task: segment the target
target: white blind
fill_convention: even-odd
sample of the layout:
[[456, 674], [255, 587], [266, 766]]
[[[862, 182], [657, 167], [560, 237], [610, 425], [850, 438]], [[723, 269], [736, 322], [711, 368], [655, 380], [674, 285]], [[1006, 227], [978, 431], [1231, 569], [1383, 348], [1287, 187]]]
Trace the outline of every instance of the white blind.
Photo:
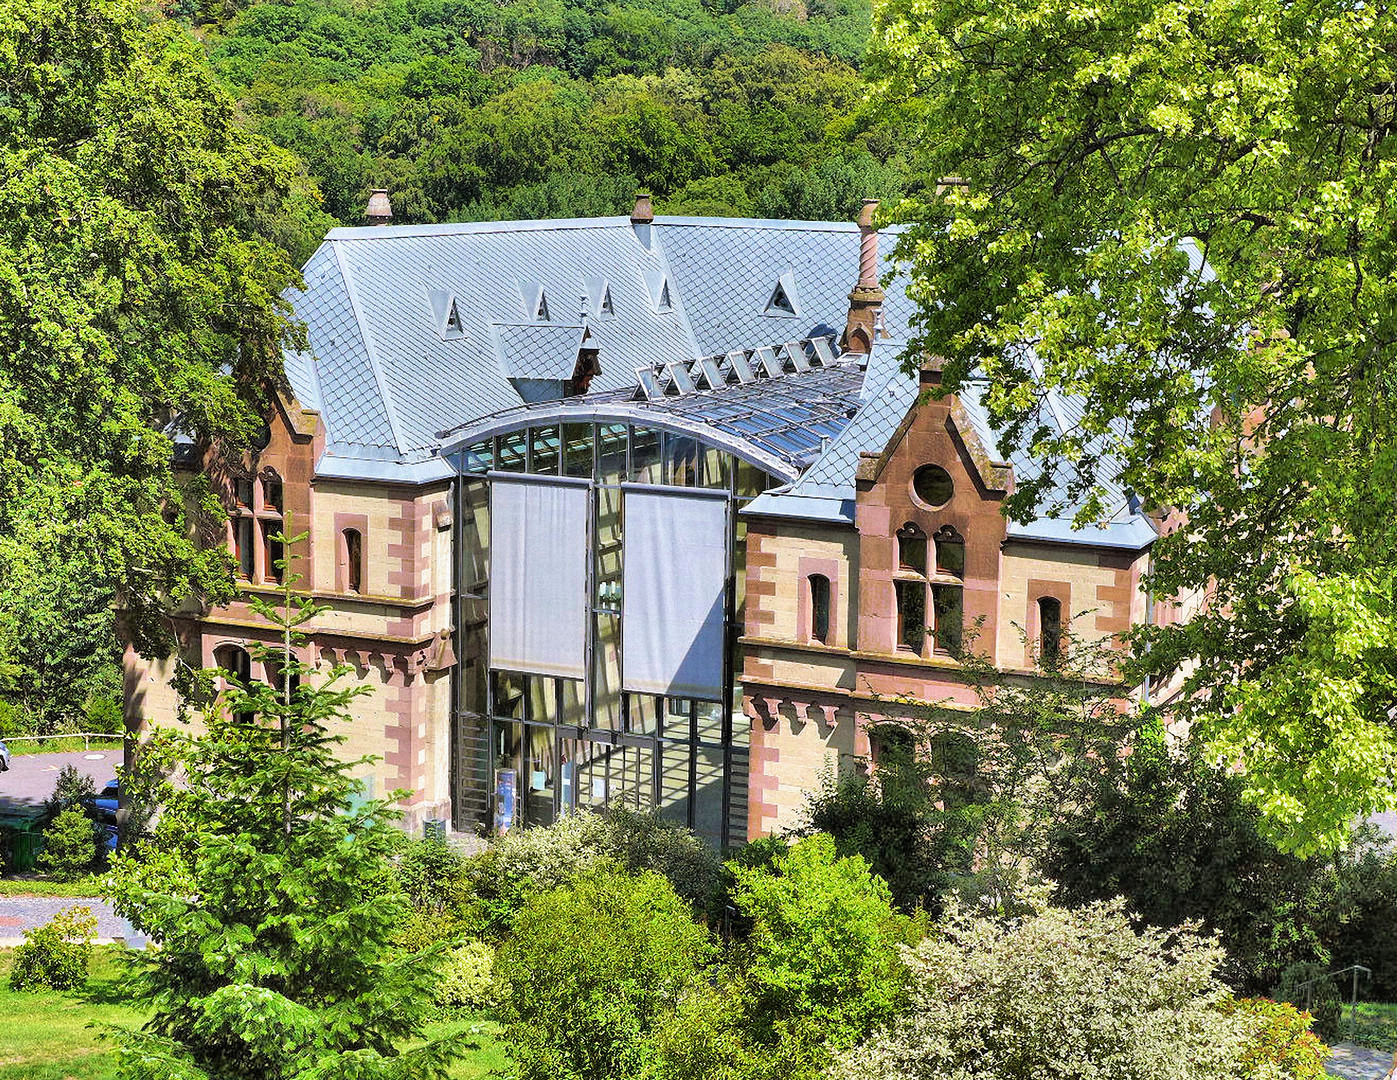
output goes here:
[[691, 490], [626, 489], [624, 496], [624, 557], [622, 603], [622, 683], [625, 690], [678, 697], [720, 698], [722, 689], [728, 536], [726, 496]]
[[534, 476], [491, 475], [491, 565], [489, 589], [489, 617], [490, 667], [497, 669], [576, 679], [585, 677], [589, 495], [586, 482]]

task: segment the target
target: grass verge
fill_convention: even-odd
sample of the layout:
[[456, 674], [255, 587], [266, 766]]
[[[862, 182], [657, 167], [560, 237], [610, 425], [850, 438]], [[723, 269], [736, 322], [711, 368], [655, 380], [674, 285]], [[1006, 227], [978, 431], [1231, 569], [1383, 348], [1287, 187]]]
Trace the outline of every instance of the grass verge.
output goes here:
[[[35, 993], [11, 991], [7, 983], [14, 950], [0, 948], [0, 1080], [116, 1080], [116, 1059], [109, 1043], [101, 1035], [110, 1026], [139, 1026], [146, 1014], [123, 999], [117, 985], [119, 969], [114, 948], [96, 947], [93, 956], [88, 983], [82, 990], [65, 993], [50, 991]], [[430, 1038], [469, 1029], [480, 1046], [457, 1064], [450, 1074], [453, 1080], [482, 1080], [508, 1063], [494, 1023], [483, 1016], [435, 1023], [425, 1034]]]
[[1356, 1023], [1350, 1025], [1349, 1008], [1345, 1006], [1342, 1015], [1340, 1031], [1344, 1039], [1369, 1048], [1397, 1053], [1397, 1003], [1364, 1003], [1357, 1004]]
[[66, 883], [42, 879], [18, 878], [0, 878], [0, 897], [26, 897], [95, 899], [100, 897], [101, 891], [98, 877], [90, 877], [74, 882]]
[[87, 749], [104, 750], [119, 748], [123, 745], [123, 735], [96, 737], [85, 740], [79, 737], [65, 737], [61, 736], [32, 741], [6, 742], [12, 756], [25, 756], [35, 754], [80, 751]]

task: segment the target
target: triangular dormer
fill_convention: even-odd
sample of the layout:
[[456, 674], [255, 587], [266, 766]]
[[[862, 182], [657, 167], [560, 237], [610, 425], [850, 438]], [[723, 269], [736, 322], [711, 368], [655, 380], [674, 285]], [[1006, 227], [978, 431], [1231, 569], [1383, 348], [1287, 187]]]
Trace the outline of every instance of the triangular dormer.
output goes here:
[[800, 316], [800, 311], [793, 274], [788, 272], [781, 275], [775, 283], [763, 313], [768, 316], [789, 318]]
[[614, 308], [609, 285], [604, 290], [599, 305], [599, 315], [606, 317], [615, 316]]
[[546, 295], [540, 290], [538, 302], [535, 313], [535, 317], [536, 321], [543, 322], [551, 321]]
[[608, 279], [597, 276], [588, 276], [583, 279], [586, 290], [587, 314], [599, 319], [611, 319], [615, 317], [614, 305]]
[[662, 285], [657, 305], [659, 311], [671, 311], [673, 306], [669, 284], [666, 280]]
[[649, 290], [652, 307], [656, 313], [664, 313], [674, 311], [674, 306], [671, 285], [665, 272], [660, 270], [646, 270], [645, 275], [646, 282]]
[[429, 290], [428, 295], [437, 334], [443, 340], [463, 339], [466, 335], [455, 294], [445, 290]]

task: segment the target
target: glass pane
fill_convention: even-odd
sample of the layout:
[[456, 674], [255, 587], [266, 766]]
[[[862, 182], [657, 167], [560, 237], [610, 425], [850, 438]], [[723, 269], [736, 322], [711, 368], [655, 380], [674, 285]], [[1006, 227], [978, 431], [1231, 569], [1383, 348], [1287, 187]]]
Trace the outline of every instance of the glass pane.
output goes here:
[[634, 482], [656, 484], [661, 483], [660, 459], [661, 455], [661, 440], [659, 431], [638, 428], [633, 431], [631, 442], [631, 478]]
[[895, 581], [898, 627], [897, 644], [920, 655], [924, 644], [926, 627], [925, 595], [926, 585], [919, 581]]
[[935, 647], [937, 651], [957, 656], [961, 653], [963, 632], [962, 588], [957, 585], [935, 585], [932, 590], [935, 633]]
[[927, 541], [924, 534], [912, 527], [900, 530], [897, 535], [900, 568], [920, 574], [925, 574], [927, 565]]
[[742, 711], [740, 705], [733, 710], [731, 718], [731, 745], [745, 747], [750, 744], [750, 734], [752, 722], [751, 718]]
[[563, 424], [564, 460], [565, 475], [573, 477], [591, 478], [593, 462], [593, 427], [589, 424]]
[[723, 823], [723, 774], [724, 752], [720, 749], [709, 749], [701, 748], [696, 750], [696, 775], [693, 799], [692, 829], [714, 844], [720, 846]]
[[493, 672], [494, 684], [494, 716], [524, 719], [524, 692], [525, 676], [506, 672]]
[[554, 724], [558, 721], [558, 687], [561, 680], [550, 677], [531, 675], [527, 677], [529, 692], [529, 710], [528, 719], [534, 722]]
[[691, 739], [694, 703], [691, 699], [665, 698], [662, 719], [663, 727], [661, 733], [664, 737], [687, 740]]
[[936, 541], [937, 572], [963, 578], [965, 563], [965, 549], [964, 542], [958, 538], [942, 538], [938, 537]]
[[735, 492], [738, 497], [754, 497], [766, 490], [769, 478], [765, 472], [758, 467], [738, 458], [736, 465]]
[[577, 727], [588, 727], [585, 712], [585, 694], [584, 683], [580, 680], [564, 679], [559, 681], [562, 694], [562, 703], [560, 717], [560, 724]]
[[697, 702], [697, 725], [696, 732], [698, 741], [721, 745], [723, 738], [723, 709], [721, 703], [711, 702]]
[[659, 741], [656, 751], [659, 783], [658, 813], [664, 818], [683, 824], [688, 824], [692, 803], [690, 781], [690, 769], [693, 750], [687, 743]]
[[657, 731], [657, 705], [662, 700], [649, 695], [635, 694], [626, 694], [628, 717], [627, 730], [632, 733], [654, 735]]
[[[464, 481], [461, 488], [460, 527], [461, 547], [461, 584], [465, 592], [480, 595], [487, 585], [489, 548], [489, 486], [487, 480]], [[485, 617], [483, 601], [467, 601], [467, 605], [479, 605], [479, 611], [466, 610], [462, 614], [467, 621]]]
[[618, 759], [623, 748], [586, 740], [578, 740], [574, 745], [573, 758], [575, 767], [572, 785], [575, 795], [575, 805], [579, 808], [602, 810], [609, 804], [614, 780], [618, 795], [623, 785], [622, 764]]
[[486, 472], [494, 467], [494, 440], [484, 440], [467, 447], [464, 454], [463, 471], [468, 472]]
[[663, 483], [690, 488], [699, 485], [699, 473], [700, 467], [698, 442], [696, 438], [683, 435], [665, 434], [664, 478]]
[[530, 458], [529, 471], [536, 474], [551, 475], [558, 475], [560, 454], [559, 445], [559, 428], [555, 426], [530, 429]]
[[621, 730], [621, 705], [619, 659], [619, 619], [616, 615], [598, 614], [595, 621], [596, 631], [594, 658], [593, 707], [592, 727], [614, 731]]
[[731, 456], [727, 453], [712, 447], [705, 447], [703, 451], [703, 470], [702, 483], [704, 487], [725, 489], [729, 486], [731, 475]]
[[590, 744], [592, 749], [577, 779], [578, 805], [599, 808], [618, 801], [633, 809], [649, 807], [653, 800], [653, 752], [647, 747]]
[[599, 463], [599, 478], [603, 483], [618, 484], [627, 478], [627, 461], [628, 429], [625, 424], [600, 425], [597, 430]]
[[554, 805], [556, 782], [554, 763], [554, 732], [551, 728], [527, 725], [526, 759], [521, 781], [525, 825], [548, 825], [555, 820]]
[[503, 434], [498, 440], [498, 455], [496, 467], [499, 471], [516, 472], [525, 472], [527, 457], [527, 430], [520, 430]]

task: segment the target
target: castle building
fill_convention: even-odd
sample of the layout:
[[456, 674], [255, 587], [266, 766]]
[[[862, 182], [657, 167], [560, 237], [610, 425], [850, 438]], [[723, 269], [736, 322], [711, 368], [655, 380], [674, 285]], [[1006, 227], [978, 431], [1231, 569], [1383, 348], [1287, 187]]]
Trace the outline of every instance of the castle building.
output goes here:
[[[344, 663], [374, 692], [354, 700], [347, 754], [378, 757], [365, 776], [374, 795], [398, 791], [409, 827], [439, 818], [466, 832], [525, 826], [617, 800], [652, 805], [722, 845], [792, 825], [821, 773], [867, 755], [907, 701], [971, 704], [958, 655], [968, 632], [1004, 672], [1028, 672], [1034, 649], [1055, 649], [1069, 621], [1075, 634], [1105, 639], [1157, 613], [1139, 588], [1156, 526], [1120, 491], [1109, 519], [1082, 531], [1054, 518], [1014, 526], [999, 508], [1028, 461], [1001, 461], [976, 389], [938, 398], [934, 366], [908, 377], [900, 364], [912, 308], [873, 227], [871, 203], [857, 224], [656, 217], [643, 197], [629, 218], [334, 229], [304, 268], [305, 292], [291, 295], [310, 347], [285, 359], [289, 392], [277, 399], [264, 448], [230, 464], [204, 447], [182, 447], [184, 465], [209, 472], [230, 516], [225, 535], [247, 598], [276, 590], [279, 530], [310, 534], [297, 548], [300, 587], [329, 608], [310, 625], [301, 660], [317, 668]], [[178, 662], [267, 679], [250, 646], [276, 642], [245, 602], [178, 615], [180, 654], [158, 664], [127, 654], [128, 725], [169, 722], [178, 707], [169, 677]], [[1074, 403], [1052, 399], [1050, 423], [1075, 424]], [[375, 193], [376, 221], [392, 219], [385, 194]]]

